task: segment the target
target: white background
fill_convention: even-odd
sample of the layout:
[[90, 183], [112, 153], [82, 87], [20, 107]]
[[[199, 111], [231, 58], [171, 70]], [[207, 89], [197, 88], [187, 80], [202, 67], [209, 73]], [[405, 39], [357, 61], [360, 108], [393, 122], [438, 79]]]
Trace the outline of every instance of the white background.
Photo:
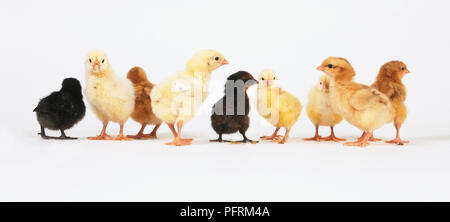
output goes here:
[[[1, 116], [0, 135], [0, 201], [450, 201], [450, 123], [448, 98], [450, 43], [450, 1], [391, 1], [189, 1], [0, 1]], [[412, 73], [403, 78], [409, 94], [406, 102], [410, 113], [402, 129], [402, 137], [411, 141], [407, 146], [399, 146], [377, 143], [365, 148], [345, 147], [341, 144], [304, 142], [303, 138], [313, 136], [314, 130], [304, 111], [293, 129], [288, 144], [281, 145], [264, 142], [257, 145], [212, 144], [207, 141], [217, 136], [210, 127], [209, 116], [211, 105], [222, 96], [224, 82], [227, 76], [239, 70], [246, 70], [257, 76], [265, 68], [272, 68], [278, 73], [281, 87], [299, 97], [303, 105], [307, 105], [307, 93], [322, 74], [314, 69], [330, 55], [347, 57], [357, 71], [356, 81], [368, 84], [373, 82], [380, 66], [389, 60], [398, 59], [405, 62]], [[32, 111], [39, 99], [60, 88], [61, 80], [70, 76], [78, 78], [84, 86], [84, 60], [88, 51], [97, 48], [106, 51], [117, 74], [124, 76], [133, 65], [143, 66], [153, 84], [157, 83], [177, 71], [183, 70], [186, 62], [197, 50], [208, 48], [219, 50], [231, 63], [213, 72], [211, 94], [201, 111], [184, 129], [184, 136], [195, 138], [194, 145], [187, 147], [168, 147], [163, 144], [171, 139], [167, 126], [162, 126], [157, 141], [105, 142], [82, 139], [77, 141], [44, 141], [38, 136], [39, 126]], [[84, 120], [66, 133], [71, 136], [84, 137], [98, 135], [101, 125], [89, 108]], [[253, 106], [248, 137], [255, 138], [272, 133], [273, 128], [257, 115]], [[336, 127], [336, 135], [353, 140], [362, 132], [344, 122]], [[374, 133], [384, 139], [391, 139], [395, 132], [391, 124]], [[136, 133], [140, 126], [130, 120], [125, 127], [128, 134]], [[110, 124], [109, 133], [117, 134], [117, 124]], [[256, 88], [252, 88], [249, 95], [254, 104]], [[321, 132], [325, 137], [330, 131], [324, 127]], [[241, 139], [238, 134], [226, 138]]]

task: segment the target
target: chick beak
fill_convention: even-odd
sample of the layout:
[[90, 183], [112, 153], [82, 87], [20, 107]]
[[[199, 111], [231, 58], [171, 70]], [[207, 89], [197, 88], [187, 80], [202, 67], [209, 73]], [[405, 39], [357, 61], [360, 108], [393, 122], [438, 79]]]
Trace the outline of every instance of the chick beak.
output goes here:
[[100, 69], [100, 62], [96, 59], [93, 64], [93, 69], [95, 69], [95, 67], [99, 67], [97, 68]]
[[230, 63], [225, 59], [224, 59], [221, 64], [221, 65], [225, 65]]
[[324, 84], [324, 89], [328, 90], [329, 88], [329, 84], [330, 83], [326, 82]]
[[323, 71], [325, 70], [324, 66], [319, 66], [318, 65], [317, 70], [322, 71]]
[[410, 72], [407, 68], [405, 72], [407, 74], [409, 74]]

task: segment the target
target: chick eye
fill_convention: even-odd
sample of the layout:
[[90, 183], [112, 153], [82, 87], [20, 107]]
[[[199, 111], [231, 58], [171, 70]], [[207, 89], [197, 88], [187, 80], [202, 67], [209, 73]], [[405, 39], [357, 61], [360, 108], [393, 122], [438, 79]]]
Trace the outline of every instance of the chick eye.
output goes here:
[[333, 65], [332, 64], [328, 64], [327, 68], [328, 67], [329, 68], [333, 68]]
[[89, 57], [89, 62], [92, 63], [92, 61]]
[[320, 85], [322, 85], [322, 82], [320, 82]]
[[405, 67], [402, 67], [401, 70], [405, 70]]
[[263, 80], [265, 80], [263, 76], [262, 79]]
[[102, 62], [103, 64], [105, 61], [105, 59], [103, 59]]
[[273, 80], [276, 80], [276, 77], [273, 77]]
[[215, 57], [215, 60], [218, 61], [219, 59], [219, 57]]

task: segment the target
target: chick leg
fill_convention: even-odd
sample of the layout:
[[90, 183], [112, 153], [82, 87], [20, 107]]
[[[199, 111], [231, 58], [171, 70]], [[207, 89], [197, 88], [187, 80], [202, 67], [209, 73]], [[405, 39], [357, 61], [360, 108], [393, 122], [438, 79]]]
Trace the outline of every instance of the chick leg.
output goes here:
[[73, 140], [77, 139], [77, 138], [65, 136], [67, 135], [65, 134], [64, 130], [60, 129], [61, 135], [62, 136], [58, 137], [58, 139]]
[[108, 123], [109, 122], [104, 122], [103, 124], [103, 128], [100, 135], [95, 137], [88, 137], [89, 140], [110, 140], [113, 138], [107, 134], [106, 135], [106, 130]]
[[282, 137], [281, 135], [277, 135], [278, 131], [279, 131], [280, 127], [277, 127], [275, 131], [272, 135], [273, 136], [267, 136], [259, 137], [263, 140], [270, 140], [275, 141], [281, 138]]
[[[375, 138], [373, 135], [373, 132], [372, 132], [369, 139], [370, 142], [375, 142], [382, 141], [382, 139]], [[362, 137], [358, 138], [358, 141], [362, 140], [363, 137], [365, 132], [360, 136]]]
[[303, 140], [310, 141], [315, 141], [319, 142], [322, 140], [320, 139], [324, 139], [319, 135], [319, 127], [317, 124], [315, 127], [315, 136], [311, 138], [306, 138]]
[[352, 142], [348, 142], [344, 143], [344, 146], [357, 146], [364, 147], [368, 145], [369, 145], [369, 141], [372, 134], [372, 132], [364, 132], [362, 136], [358, 141]]
[[226, 142], [231, 142], [227, 140], [223, 140], [222, 138], [222, 134], [219, 134], [219, 138], [215, 140], [210, 140], [210, 142], [221, 142], [219, 143]]
[[392, 140], [388, 141], [384, 141], [387, 143], [393, 143], [399, 145], [404, 145], [405, 143], [409, 143], [409, 141], [405, 141], [400, 139], [400, 135], [399, 133], [401, 125], [402, 124], [395, 123], [394, 126], [395, 124], [396, 132], [396, 138]]
[[157, 139], [157, 137], [156, 133], [158, 129], [161, 125], [162, 124], [156, 124], [154, 128], [150, 134], [145, 134], [144, 137], [147, 138], [153, 139]]
[[327, 137], [323, 138], [321, 138], [325, 141], [332, 141], [337, 142], [346, 141], [346, 139], [341, 139], [336, 137], [334, 133], [334, 127], [332, 126], [330, 126], [331, 131], [331, 135]]
[[117, 141], [126, 140], [133, 140], [130, 138], [126, 138], [128, 137], [124, 136], [123, 131], [124, 127], [124, 123], [121, 123], [120, 125], [120, 129], [119, 134], [118, 136], [112, 139], [113, 140]]
[[251, 140], [246, 137], [246, 132], [244, 130], [240, 129], [239, 131], [243, 137], [243, 140], [241, 141], [234, 141], [230, 143], [233, 144], [238, 144], [250, 142], [250, 143], [255, 144], [259, 142], [260, 141], [255, 141]]
[[284, 144], [287, 140], [289, 136], [290, 130], [290, 128], [286, 128], [286, 131], [284, 136], [283, 139], [278, 142], [278, 144]]
[[192, 139], [183, 139], [179, 137], [181, 130], [183, 124], [181, 120], [180, 122], [177, 123], [178, 133], [175, 129], [175, 128], [174, 124], [167, 124], [172, 132], [174, 137], [174, 139], [172, 142], [166, 143], [164, 144], [168, 145], [183, 146], [187, 145], [191, 145], [191, 143]]
[[45, 133], [45, 129], [42, 125], [41, 128], [41, 132], [37, 134], [41, 136], [41, 138], [46, 139], [59, 139], [59, 137], [55, 137], [47, 136]]
[[140, 139], [144, 137], [144, 133], [143, 135], [144, 129], [145, 129], [147, 124], [146, 123], [142, 123], [144, 124], [141, 124], [141, 128], [139, 132], [135, 135], [127, 135], [128, 138], [136, 139]]

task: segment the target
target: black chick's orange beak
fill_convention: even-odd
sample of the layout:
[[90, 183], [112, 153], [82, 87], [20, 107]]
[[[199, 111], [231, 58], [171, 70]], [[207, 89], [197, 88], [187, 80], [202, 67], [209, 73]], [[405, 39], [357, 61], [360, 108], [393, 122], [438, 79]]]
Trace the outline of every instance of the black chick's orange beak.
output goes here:
[[316, 69], [320, 71], [324, 71], [325, 70], [324, 66], [320, 65], [322, 66], [318, 66]]

